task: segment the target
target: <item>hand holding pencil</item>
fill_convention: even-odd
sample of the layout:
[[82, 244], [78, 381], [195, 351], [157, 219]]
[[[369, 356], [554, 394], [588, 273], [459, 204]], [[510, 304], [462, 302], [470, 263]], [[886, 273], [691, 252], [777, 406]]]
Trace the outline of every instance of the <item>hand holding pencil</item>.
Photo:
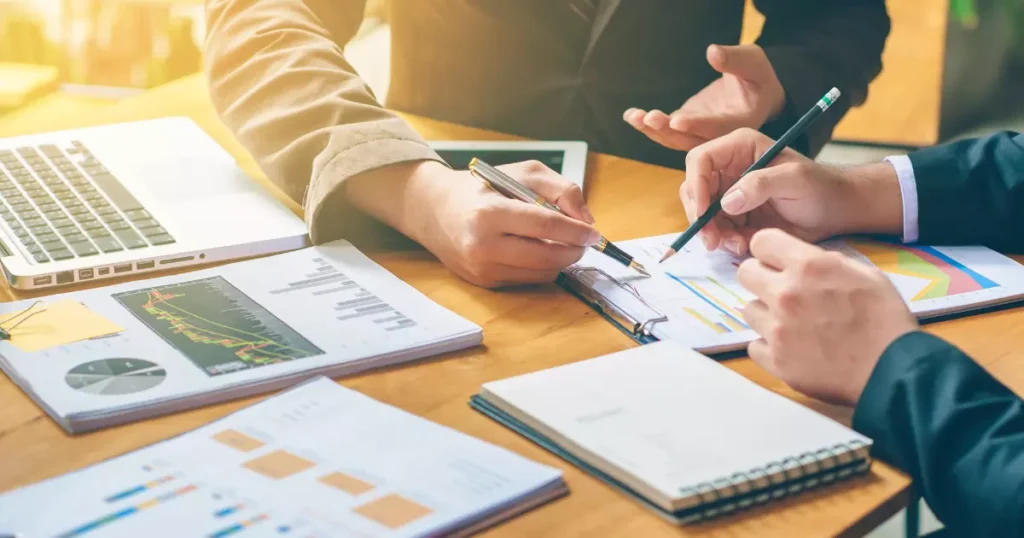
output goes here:
[[[710, 250], [723, 246], [739, 255], [745, 254], [750, 235], [758, 228], [787, 223], [786, 215], [780, 215], [774, 204], [752, 214], [747, 212], [764, 204], [772, 193], [765, 191], [765, 177], [786, 176], [787, 169], [764, 171], [767, 166], [779, 159], [792, 161], [801, 158], [794, 150], [783, 151], [795, 140], [839, 97], [839, 91], [833, 87], [825, 96], [776, 142], [751, 129], [743, 129], [698, 147], [687, 155], [687, 179], [681, 189], [681, 194], [691, 225], [677, 239], [663, 257], [663, 262], [680, 250], [688, 242], [700, 232]], [[798, 207], [797, 212], [812, 212], [816, 209], [803, 204], [791, 203], [782, 207]], [[813, 215], [793, 215], [797, 222], [813, 221]], [[724, 205], [730, 206], [726, 216], [719, 215]], [[773, 188], [786, 180], [772, 180]], [[778, 200], [786, 201], [784, 195]]]

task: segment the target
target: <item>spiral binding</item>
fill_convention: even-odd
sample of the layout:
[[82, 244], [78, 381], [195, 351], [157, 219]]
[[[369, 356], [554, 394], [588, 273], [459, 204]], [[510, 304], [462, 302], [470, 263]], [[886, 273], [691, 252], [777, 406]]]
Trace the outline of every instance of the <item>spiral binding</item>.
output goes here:
[[758, 505], [822, 485], [841, 480], [868, 471], [871, 463], [868, 445], [859, 439], [771, 462], [761, 467], [679, 489], [683, 500], [676, 512], [695, 511], [680, 518], [682, 523], [694, 523]]

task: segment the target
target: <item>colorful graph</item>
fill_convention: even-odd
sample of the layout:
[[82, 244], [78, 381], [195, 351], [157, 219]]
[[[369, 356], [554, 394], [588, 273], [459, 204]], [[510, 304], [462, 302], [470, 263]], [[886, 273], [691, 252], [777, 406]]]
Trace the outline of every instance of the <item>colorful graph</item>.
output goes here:
[[858, 241], [850, 243], [850, 247], [886, 273], [910, 277], [926, 281], [926, 285], [909, 299], [913, 301], [942, 298], [976, 291], [998, 287], [997, 283], [987, 278], [934, 248], [926, 246], [912, 246], [874, 241]]
[[174, 479], [174, 475], [166, 475], [166, 476], [153, 480], [117, 493], [106, 498], [105, 502], [115, 502], [135, 495], [146, 491], [168, 482]]
[[113, 298], [210, 376], [291, 360], [319, 355], [323, 352], [290, 327], [221, 277], [204, 279], [114, 294]]
[[672, 280], [683, 286], [699, 300], [691, 306], [683, 307], [684, 312], [699, 323], [717, 334], [723, 334], [748, 330], [749, 326], [743, 321], [743, 317], [739, 309], [746, 305], [748, 301], [735, 291], [714, 278], [710, 277], [684, 277], [672, 274], [666, 273]]
[[260, 514], [220, 530], [209, 535], [209, 538], [222, 538], [234, 534], [254, 525], [267, 520], [268, 516], [265, 514]]
[[89, 532], [105, 526], [144, 510], [149, 509], [169, 501], [177, 497], [196, 491], [197, 487], [194, 485], [187, 485], [176, 490], [164, 494], [143, 502], [106, 515], [79, 526], [58, 536], [58, 538], [72, 538], [83, 535]]

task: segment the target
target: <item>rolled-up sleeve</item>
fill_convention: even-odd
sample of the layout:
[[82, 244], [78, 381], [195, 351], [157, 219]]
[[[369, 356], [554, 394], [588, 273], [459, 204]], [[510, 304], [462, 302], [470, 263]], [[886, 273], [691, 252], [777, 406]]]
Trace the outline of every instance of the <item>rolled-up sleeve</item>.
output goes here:
[[345, 201], [343, 184], [349, 177], [390, 164], [420, 160], [441, 160], [432, 149], [403, 119], [382, 107], [367, 85], [344, 58], [343, 47], [356, 33], [363, 18], [364, 0], [208, 0], [206, 10], [208, 31], [205, 46], [206, 69], [212, 100], [221, 119], [258, 162], [266, 175], [288, 195], [303, 205], [312, 241], [318, 243], [344, 236], [364, 217]]

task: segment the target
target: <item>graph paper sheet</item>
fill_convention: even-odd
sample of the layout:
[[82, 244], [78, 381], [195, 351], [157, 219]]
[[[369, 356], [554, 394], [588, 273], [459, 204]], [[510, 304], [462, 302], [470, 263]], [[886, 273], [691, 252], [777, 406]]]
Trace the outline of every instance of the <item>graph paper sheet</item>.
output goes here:
[[[50, 303], [68, 299], [77, 301], [126, 330], [114, 336], [77, 342], [36, 352], [24, 352], [8, 342], [0, 342], [0, 367], [69, 430], [86, 429], [131, 420], [134, 415], [155, 414], [284, 386], [318, 373], [338, 376], [479, 344], [482, 334], [479, 327], [441, 307], [377, 265], [345, 241], [197, 272], [48, 297]], [[19, 311], [32, 304], [31, 300], [0, 306], [0, 313]]]
[[188, 433], [72, 473], [0, 495], [0, 531], [27, 537], [91, 538], [114, 537], [299, 537], [303, 538], [442, 535], [488, 519], [500, 519], [565, 493], [560, 471], [533, 462], [508, 451], [415, 416], [321, 378], [309, 382]]
[[[640, 321], [664, 314], [669, 320], [652, 324], [650, 333], [657, 338], [676, 340], [698, 350], [712, 353], [738, 349], [757, 337], [744, 321], [741, 309], [754, 297], [736, 281], [737, 268], [743, 260], [721, 251], [708, 252], [699, 241], [692, 241], [679, 253], [661, 265], [657, 262], [676, 236], [672, 234], [615, 243], [638, 259], [653, 275], [646, 279], [597, 252], [589, 251], [575, 267], [597, 267], [613, 278], [633, 288], [629, 290], [598, 273], [585, 274], [579, 278], [596, 292]], [[902, 244], [863, 239], [826, 242], [822, 247], [842, 252], [853, 258], [879, 267], [893, 282], [914, 313], [922, 318], [964, 312], [1021, 299], [1024, 295], [1024, 267], [1011, 259], [984, 247], [936, 247]], [[646, 303], [634, 297], [634, 290]]]

